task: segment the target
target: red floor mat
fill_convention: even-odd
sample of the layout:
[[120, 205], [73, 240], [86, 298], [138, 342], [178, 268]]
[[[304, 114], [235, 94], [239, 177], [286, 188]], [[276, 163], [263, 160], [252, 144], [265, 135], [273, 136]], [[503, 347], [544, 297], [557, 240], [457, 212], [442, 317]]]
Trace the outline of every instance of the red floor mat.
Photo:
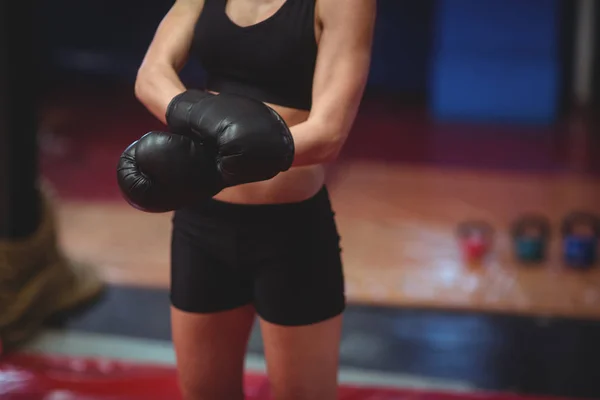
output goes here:
[[[75, 399], [80, 400], [179, 399], [175, 372], [173, 368], [132, 364], [108, 360], [36, 356], [28, 355], [13, 355], [0, 360], [0, 398], [7, 400]], [[363, 388], [348, 386], [342, 386], [339, 392], [339, 400], [502, 400], [551, 400], [547, 398], [520, 397], [513, 395], [483, 394], [455, 394], [379, 388]], [[247, 374], [245, 383], [248, 400], [265, 400], [270, 399], [268, 383], [265, 376], [254, 374]]]

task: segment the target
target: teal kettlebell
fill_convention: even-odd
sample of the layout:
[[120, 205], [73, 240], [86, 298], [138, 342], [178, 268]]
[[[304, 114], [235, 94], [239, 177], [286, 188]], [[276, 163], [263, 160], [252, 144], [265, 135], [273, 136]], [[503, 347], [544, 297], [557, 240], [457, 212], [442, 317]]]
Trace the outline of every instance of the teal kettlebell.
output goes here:
[[538, 263], [544, 261], [546, 256], [549, 238], [551, 229], [549, 220], [545, 216], [537, 214], [526, 214], [517, 219], [512, 226], [512, 234], [515, 257], [520, 261], [526, 263]]

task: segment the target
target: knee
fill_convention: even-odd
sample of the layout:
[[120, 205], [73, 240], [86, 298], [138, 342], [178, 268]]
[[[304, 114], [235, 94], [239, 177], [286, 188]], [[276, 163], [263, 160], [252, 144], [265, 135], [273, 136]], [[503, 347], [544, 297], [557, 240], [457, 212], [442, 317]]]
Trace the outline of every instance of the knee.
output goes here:
[[180, 380], [180, 389], [183, 400], [243, 400], [244, 398], [243, 386], [241, 382], [239, 383], [230, 382], [222, 384], [215, 382], [187, 381]]
[[271, 384], [273, 399], [278, 400], [337, 400], [337, 384], [318, 385], [320, 384], [313, 385], [310, 381], [305, 383], [296, 385], [292, 384], [283, 385]]

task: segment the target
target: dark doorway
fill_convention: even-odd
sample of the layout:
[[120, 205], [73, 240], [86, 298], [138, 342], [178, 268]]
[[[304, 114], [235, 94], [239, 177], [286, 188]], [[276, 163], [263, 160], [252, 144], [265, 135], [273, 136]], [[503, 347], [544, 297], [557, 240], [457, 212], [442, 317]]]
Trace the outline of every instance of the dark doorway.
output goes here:
[[573, 92], [572, 94], [573, 81], [575, 49], [576, 22], [578, 1], [568, 0], [563, 0], [560, 4], [561, 9], [558, 23], [560, 24], [559, 51], [561, 74], [560, 80], [561, 84], [560, 91], [560, 111], [562, 115], [570, 113], [573, 100]]
[[592, 96], [593, 105], [596, 110], [600, 107], [600, 39], [600, 4], [595, 3], [594, 12], [594, 35], [595, 39], [593, 67]]

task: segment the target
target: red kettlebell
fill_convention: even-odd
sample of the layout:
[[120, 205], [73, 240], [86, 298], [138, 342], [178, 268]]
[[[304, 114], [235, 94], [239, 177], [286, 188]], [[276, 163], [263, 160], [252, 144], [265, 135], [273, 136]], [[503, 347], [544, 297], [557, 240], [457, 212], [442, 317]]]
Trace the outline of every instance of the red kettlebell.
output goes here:
[[457, 231], [464, 259], [469, 263], [476, 263], [482, 261], [484, 257], [488, 254], [491, 247], [493, 236], [493, 230], [490, 224], [482, 221], [465, 221], [459, 225]]

